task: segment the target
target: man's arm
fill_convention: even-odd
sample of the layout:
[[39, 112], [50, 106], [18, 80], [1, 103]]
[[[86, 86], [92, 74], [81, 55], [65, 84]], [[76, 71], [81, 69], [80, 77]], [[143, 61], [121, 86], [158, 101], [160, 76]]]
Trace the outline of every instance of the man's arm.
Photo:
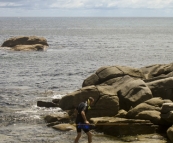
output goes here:
[[81, 114], [84, 120], [84, 123], [89, 124], [89, 123], [86, 118], [85, 112], [83, 111], [81, 111]]

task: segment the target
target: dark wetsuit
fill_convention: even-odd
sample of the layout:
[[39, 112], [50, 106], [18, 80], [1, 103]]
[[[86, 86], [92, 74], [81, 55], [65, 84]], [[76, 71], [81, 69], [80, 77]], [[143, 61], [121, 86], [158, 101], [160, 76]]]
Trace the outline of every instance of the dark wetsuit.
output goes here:
[[[77, 132], [81, 132], [81, 127], [80, 129], [78, 124], [81, 123], [81, 124], [85, 124], [84, 121], [83, 116], [82, 118], [81, 112], [84, 111], [85, 113], [86, 114], [88, 110], [88, 108], [87, 103], [81, 102], [76, 109], [78, 113], [77, 112], [76, 122], [76, 126]], [[90, 129], [82, 129], [86, 134], [89, 130]]]

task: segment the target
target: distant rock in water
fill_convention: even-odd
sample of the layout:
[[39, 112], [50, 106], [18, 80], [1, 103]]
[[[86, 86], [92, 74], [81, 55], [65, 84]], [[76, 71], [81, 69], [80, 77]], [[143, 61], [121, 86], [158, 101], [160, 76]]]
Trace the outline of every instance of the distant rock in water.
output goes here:
[[42, 51], [46, 50], [49, 45], [48, 44], [46, 39], [42, 37], [32, 36], [21, 36], [19, 37], [13, 37], [5, 41], [1, 46], [2, 47], [10, 47], [11, 50], [20, 51]]

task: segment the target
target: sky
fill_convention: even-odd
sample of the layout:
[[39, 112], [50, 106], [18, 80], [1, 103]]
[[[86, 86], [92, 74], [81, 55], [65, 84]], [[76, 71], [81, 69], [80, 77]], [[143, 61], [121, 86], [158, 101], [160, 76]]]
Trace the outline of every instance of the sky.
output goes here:
[[0, 0], [0, 17], [173, 17], [173, 0]]

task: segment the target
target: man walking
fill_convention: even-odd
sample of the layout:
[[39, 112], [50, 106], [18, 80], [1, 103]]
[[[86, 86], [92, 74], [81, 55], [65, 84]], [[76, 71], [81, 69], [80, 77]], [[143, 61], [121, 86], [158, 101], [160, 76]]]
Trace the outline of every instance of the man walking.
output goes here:
[[86, 117], [86, 114], [88, 110], [93, 103], [94, 102], [94, 98], [91, 97], [90, 96], [86, 102], [81, 102], [76, 109], [77, 114], [76, 121], [77, 136], [76, 137], [74, 143], [78, 143], [79, 140], [81, 136], [81, 130], [82, 130], [87, 134], [88, 138], [88, 143], [92, 143], [92, 134], [90, 133], [90, 129], [88, 128], [89, 124], [89, 123]]

